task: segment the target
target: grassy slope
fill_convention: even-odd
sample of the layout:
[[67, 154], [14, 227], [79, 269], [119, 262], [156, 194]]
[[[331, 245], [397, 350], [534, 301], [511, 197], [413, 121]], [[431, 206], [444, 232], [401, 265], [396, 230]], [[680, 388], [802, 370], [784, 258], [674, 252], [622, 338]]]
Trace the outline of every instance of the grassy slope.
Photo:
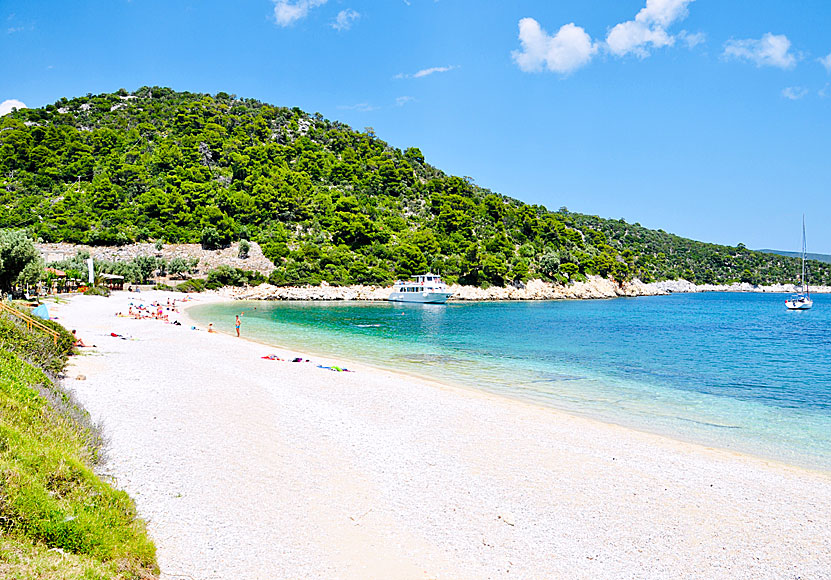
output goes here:
[[28, 333], [4, 315], [0, 315], [0, 578], [122, 579], [153, 578], [156, 571], [154, 546], [147, 536], [143, 522], [137, 519], [133, 502], [124, 492], [116, 490], [96, 476], [93, 469], [98, 457], [98, 437], [85, 415], [45, 372], [45, 368], [53, 371], [62, 365], [71, 346], [71, 339], [63, 328], [61, 342], [56, 346], [42, 335]]

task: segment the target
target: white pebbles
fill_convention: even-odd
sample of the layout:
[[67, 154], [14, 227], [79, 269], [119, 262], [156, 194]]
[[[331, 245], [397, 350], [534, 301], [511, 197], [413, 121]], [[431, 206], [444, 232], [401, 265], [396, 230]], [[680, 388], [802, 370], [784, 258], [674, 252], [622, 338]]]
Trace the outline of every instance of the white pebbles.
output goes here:
[[[72, 360], [65, 384], [103, 425], [110, 442], [106, 474], [133, 496], [157, 546], [164, 579], [380, 578], [831, 578], [831, 477], [588, 420], [502, 398], [439, 385], [351, 363], [314, 358], [311, 364], [260, 359], [273, 351], [288, 359], [293, 353], [224, 335], [192, 330], [183, 315], [183, 326], [115, 317], [133, 299], [165, 301], [180, 294], [117, 294], [109, 299], [79, 296], [51, 311], [88, 343], [98, 344]], [[345, 364], [358, 372], [339, 373], [317, 368], [317, 364]], [[111, 332], [135, 338], [127, 341], [109, 336]]]

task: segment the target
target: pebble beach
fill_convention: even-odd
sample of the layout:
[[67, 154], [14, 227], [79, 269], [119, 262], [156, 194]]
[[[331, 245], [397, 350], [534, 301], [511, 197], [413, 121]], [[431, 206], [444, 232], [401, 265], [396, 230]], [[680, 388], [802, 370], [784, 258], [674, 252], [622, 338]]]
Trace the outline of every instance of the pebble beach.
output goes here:
[[[506, 398], [351, 363], [348, 351], [337, 361], [243, 339], [232, 336], [195, 327], [185, 311], [168, 315], [182, 325], [114, 316], [134, 303], [182, 299], [181, 293], [152, 292], [139, 294], [119, 292], [110, 297], [76, 296], [49, 311], [90, 345], [71, 360], [63, 383], [101, 425], [108, 443], [104, 474], [133, 497], [156, 545], [163, 579], [379, 578], [831, 578], [831, 475], [611, 425]], [[227, 299], [201, 294], [189, 305]], [[347, 368], [354, 372], [336, 372], [320, 366]]]

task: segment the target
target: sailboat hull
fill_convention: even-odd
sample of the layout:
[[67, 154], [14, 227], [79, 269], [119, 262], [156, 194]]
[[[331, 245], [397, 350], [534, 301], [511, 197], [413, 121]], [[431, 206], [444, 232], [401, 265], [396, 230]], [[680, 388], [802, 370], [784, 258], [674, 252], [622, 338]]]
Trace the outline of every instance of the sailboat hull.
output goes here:
[[813, 305], [813, 301], [809, 299], [803, 299], [799, 300], [789, 300], [785, 302], [786, 307], [790, 310], [806, 310], [811, 309]]

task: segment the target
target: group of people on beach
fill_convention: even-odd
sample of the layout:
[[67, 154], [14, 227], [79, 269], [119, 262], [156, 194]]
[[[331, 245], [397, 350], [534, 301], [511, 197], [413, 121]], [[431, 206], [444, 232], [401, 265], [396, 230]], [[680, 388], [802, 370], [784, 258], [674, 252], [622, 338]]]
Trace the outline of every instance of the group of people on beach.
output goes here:
[[177, 300], [173, 298], [172, 302], [168, 297], [166, 305], [155, 301], [148, 306], [143, 304], [130, 302], [127, 314], [120, 312], [116, 313], [116, 316], [123, 317], [129, 317], [137, 319], [155, 319], [169, 322], [169, 317], [171, 312], [176, 313], [180, 313], [176, 305]]

